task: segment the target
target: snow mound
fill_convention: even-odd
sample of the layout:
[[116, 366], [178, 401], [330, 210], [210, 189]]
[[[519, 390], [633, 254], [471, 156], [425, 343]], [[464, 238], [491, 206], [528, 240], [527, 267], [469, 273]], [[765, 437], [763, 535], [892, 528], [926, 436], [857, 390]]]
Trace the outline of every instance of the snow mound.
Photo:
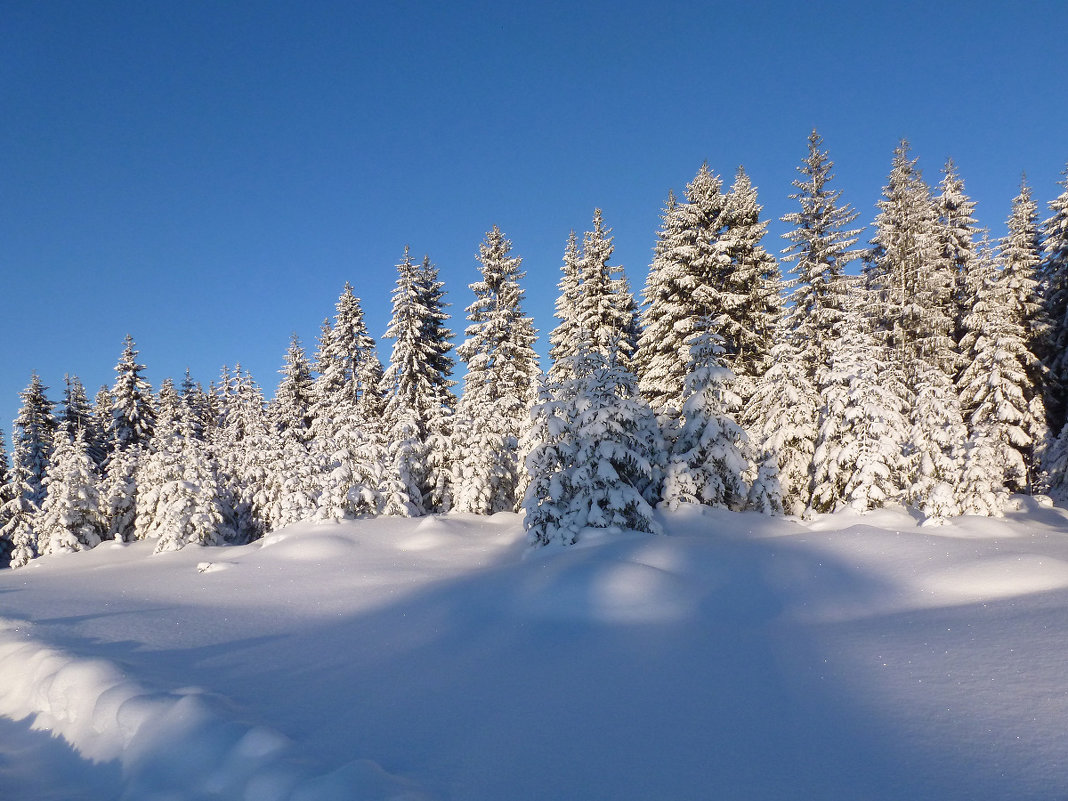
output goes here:
[[964, 602], [988, 601], [998, 599], [1068, 588], [1068, 562], [1050, 557], [1023, 554], [1009, 557], [987, 557], [981, 562], [957, 566], [933, 572], [918, 578], [918, 588], [922, 592], [929, 593], [945, 601]]
[[156, 692], [127, 677], [118, 665], [103, 659], [80, 658], [34, 640], [28, 632], [32, 624], [0, 618], [0, 708], [0, 714], [19, 720], [34, 716], [33, 727], [63, 738], [85, 758], [97, 762], [118, 760], [122, 768], [125, 799], [255, 799], [259, 801], [351, 801], [379, 799], [422, 801], [427, 797], [407, 781], [389, 774], [373, 763], [361, 759], [317, 776], [286, 737], [267, 727], [237, 721], [223, 699], [192, 689]]

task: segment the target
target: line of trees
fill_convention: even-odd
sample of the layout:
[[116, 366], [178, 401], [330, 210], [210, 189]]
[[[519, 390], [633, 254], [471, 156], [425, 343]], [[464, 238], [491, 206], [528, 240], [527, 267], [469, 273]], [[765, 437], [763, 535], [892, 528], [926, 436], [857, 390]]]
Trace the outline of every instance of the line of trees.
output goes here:
[[[904, 141], [895, 150], [870, 241], [862, 248], [856, 213], [833, 186], [833, 165], [814, 131], [797, 177], [782, 263], [762, 244], [767, 226], [750, 179], [740, 168], [730, 187], [703, 165], [680, 198], [669, 195], [640, 303], [613, 256], [612, 234], [597, 209], [591, 230], [566, 242], [546, 372], [539, 371], [533, 321], [524, 315], [521, 262], [496, 226], [483, 240], [462, 344], [453, 348], [443, 284], [429, 258], [414, 262], [407, 248], [398, 266], [387, 337], [394, 344], [383, 366], [352, 287], [346, 284], [310, 358], [295, 335], [287, 350], [276, 395], [270, 403], [249, 374], [236, 367], [206, 389], [190, 378], [149, 388], [133, 340], [128, 337], [111, 387], [102, 387], [92, 404], [78, 378], [69, 377], [58, 409], [35, 374], [21, 396], [10, 469], [0, 437], [0, 549], [16, 568], [38, 555], [91, 548], [105, 539], [153, 539], [158, 550], [251, 540], [291, 522], [371, 516], [522, 511], [533, 543], [575, 542], [586, 527], [657, 531], [653, 507], [692, 503], [793, 514], [908, 503], [936, 522], [960, 513], [1001, 515], [1011, 492], [1065, 494], [1068, 479], [1068, 177], [1045, 222], [1026, 183], [1012, 201], [1005, 239], [995, 242], [979, 227], [962, 180], [950, 160], [936, 188], [925, 182]], [[451, 380], [457, 356], [467, 367], [459, 397]]]

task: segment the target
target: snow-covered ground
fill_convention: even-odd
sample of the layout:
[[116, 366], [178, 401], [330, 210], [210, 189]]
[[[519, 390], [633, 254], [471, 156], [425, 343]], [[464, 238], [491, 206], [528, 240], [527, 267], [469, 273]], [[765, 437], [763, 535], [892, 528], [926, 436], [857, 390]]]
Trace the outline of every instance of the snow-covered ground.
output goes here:
[[528, 549], [518, 516], [452, 516], [289, 527], [247, 547], [185, 550], [151, 556], [152, 543], [106, 544], [87, 553], [41, 558], [25, 569], [0, 572], [0, 791], [3, 801], [106, 799], [433, 799], [443, 801], [865, 799], [1064, 799], [1068, 786], [1068, 513], [1025, 499], [1003, 520], [964, 518], [928, 529], [901, 510], [827, 516], [803, 523], [701, 508], [660, 516], [667, 535], [591, 535], [572, 548]]

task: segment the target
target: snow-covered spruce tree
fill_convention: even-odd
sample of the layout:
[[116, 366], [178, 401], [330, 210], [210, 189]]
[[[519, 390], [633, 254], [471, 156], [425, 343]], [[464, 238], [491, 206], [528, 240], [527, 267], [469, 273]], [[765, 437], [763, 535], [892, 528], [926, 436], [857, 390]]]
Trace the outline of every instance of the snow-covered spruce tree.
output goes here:
[[103, 538], [125, 542], [134, 541], [138, 488], [137, 481], [138, 467], [145, 453], [141, 446], [133, 446], [123, 451], [116, 452], [109, 460], [106, 474], [100, 488], [101, 513], [105, 526]]
[[456, 361], [451, 356], [453, 334], [446, 324], [450, 316], [444, 312], [446, 307], [444, 283], [439, 280], [437, 267], [425, 255], [418, 273], [419, 292], [422, 298], [421, 304], [429, 313], [423, 321], [423, 326], [431, 388], [430, 405], [424, 421], [428, 486], [427, 511], [435, 513], [449, 512], [452, 507], [453, 490], [451, 480], [454, 469], [452, 446], [452, 428], [455, 414], [456, 398], [451, 389], [457, 384], [450, 378]]
[[948, 159], [943, 169], [943, 178], [939, 184], [939, 192], [936, 198], [937, 214], [936, 229], [940, 258], [948, 267], [954, 278], [952, 297], [952, 315], [954, 323], [954, 341], [960, 343], [966, 332], [964, 321], [969, 313], [978, 288], [976, 275], [977, 241], [979, 234], [974, 216], [975, 204], [964, 192], [964, 184], [952, 159]]
[[791, 264], [790, 296], [786, 314], [786, 330], [795, 346], [797, 363], [803, 370], [805, 378], [818, 390], [822, 389], [822, 373], [829, 362], [837, 324], [845, 313], [849, 295], [846, 281], [842, 279], [846, 266], [859, 255], [853, 249], [862, 230], [848, 227], [858, 218], [858, 213], [841, 202], [841, 191], [829, 189], [833, 166], [826, 151], [821, 150], [823, 140], [814, 130], [808, 138], [808, 153], [798, 171], [801, 177], [792, 182], [797, 191], [789, 197], [798, 202], [800, 210], [783, 215], [782, 220], [793, 227], [783, 236], [792, 244], [783, 251], [783, 261]]
[[[1028, 348], [1018, 295], [1022, 279], [1018, 274], [997, 268], [988, 247], [980, 256], [981, 288], [966, 323], [967, 366], [959, 381], [961, 404], [968, 425], [969, 451], [963, 490], [962, 508], [978, 513], [975, 497], [988, 495], [984, 488], [989, 482], [999, 483], [1015, 491], [1029, 491], [1032, 479], [1030, 464], [1036, 438], [1044, 429], [1044, 414], [1033, 376], [1041, 365]], [[977, 458], [983, 471], [996, 470], [995, 478], [975, 478]]]
[[56, 427], [52, 403], [46, 396], [46, 389], [35, 372], [28, 387], [19, 394], [23, 402], [15, 421], [15, 430], [13, 438], [12, 469], [5, 493], [6, 497], [0, 512], [0, 517], [5, 521], [0, 538], [6, 540], [10, 549], [10, 563], [12, 567], [22, 567], [38, 554], [36, 526], [38, 516], [47, 492], [45, 478], [54, 446]]
[[[798, 342], [787, 329], [784, 322], [776, 336], [776, 342], [771, 351], [772, 365], [756, 383], [755, 390], [742, 415], [743, 425], [749, 436], [752, 460], [762, 467], [766, 481], [770, 481], [774, 472], [775, 490], [785, 511], [798, 515], [803, 514], [811, 499], [811, 470], [821, 401], [813, 382], [806, 373]], [[772, 472], [769, 461], [775, 462], [776, 469]], [[822, 379], [825, 371], [821, 366], [819, 372]]]
[[801, 515], [811, 502], [812, 466], [820, 409], [828, 387], [828, 372], [836, 333], [851, 301], [845, 268], [858, 255], [853, 249], [861, 230], [849, 228], [859, 215], [841, 201], [841, 191], [830, 189], [833, 165], [816, 130], [808, 137], [808, 152], [793, 183], [797, 191], [790, 196], [801, 208], [781, 218], [793, 227], [784, 236], [791, 244], [784, 250], [783, 262], [792, 263], [789, 301], [771, 351], [772, 365], [760, 379], [743, 420], [754, 441], [776, 455], [784, 509]]
[[904, 444], [905, 468], [901, 476], [905, 499], [922, 507], [926, 494], [935, 486], [945, 482], [956, 484], [959, 467], [959, 433], [963, 430], [959, 409], [951, 401], [959, 358], [954, 337], [956, 275], [954, 264], [942, 256], [936, 205], [913, 160], [909, 158], [907, 142], [902, 142], [895, 151], [892, 169], [883, 196], [865, 272], [874, 303], [875, 334], [888, 347], [905, 388], [904, 404], [910, 427]]
[[603, 356], [598, 350], [583, 347], [575, 358], [574, 377], [558, 386], [549, 405], [539, 404], [535, 411], [535, 428], [547, 431], [550, 441], [532, 451], [527, 462], [533, 476], [523, 505], [527, 514], [526, 525], [534, 544], [574, 544], [584, 528], [631, 530], [660, 533], [649, 502], [657, 488], [654, 461], [663, 453], [663, 445], [652, 409], [639, 397], [635, 376]]
[[1038, 248], [1037, 209], [1029, 187], [1022, 185], [1020, 194], [1014, 199], [1007, 223], [1007, 236], [1001, 241], [998, 254], [1001, 270], [998, 280], [1003, 282], [1011, 299], [1011, 307], [1007, 311], [1022, 332], [1023, 341], [1029, 356], [1024, 358], [1028, 365], [1028, 380], [1022, 388], [1028, 404], [1028, 419], [1027, 433], [1032, 443], [1025, 455], [1032, 486], [1045, 486], [1041, 468], [1044, 452], [1051, 438], [1044, 393], [1048, 384], [1049, 368], [1042, 362], [1041, 349], [1050, 332], [1049, 321], [1045, 314], [1040, 277], [1040, 253]]
[[312, 374], [312, 366], [297, 334], [293, 332], [284, 360], [284, 364], [280, 372], [282, 377], [268, 411], [275, 429], [291, 436], [306, 445], [312, 437], [313, 410], [315, 403], [314, 380]]
[[0, 567], [6, 566], [10, 562], [11, 548], [11, 543], [5, 533], [9, 520], [5, 509], [14, 492], [12, 484], [12, 474], [9, 468], [6, 445], [2, 429], [0, 429]]
[[46, 396], [47, 388], [34, 372], [30, 384], [20, 394], [22, 405], [14, 422], [15, 432], [13, 439], [13, 460], [15, 469], [24, 485], [22, 491], [28, 501], [36, 508], [40, 508], [46, 495], [44, 479], [54, 445], [57, 423], [53, 412], [54, 404]]
[[476, 298], [467, 308], [466, 340], [457, 349], [458, 356], [468, 365], [453, 432], [455, 459], [455, 511], [483, 514], [517, 510], [520, 499], [518, 493], [519, 482], [518, 443], [527, 426], [538, 374], [537, 356], [533, 347], [537, 335], [531, 319], [522, 313], [521, 258], [511, 255], [511, 243], [495, 225], [479, 248], [480, 280], [469, 285]]
[[849, 281], [849, 301], [844, 314], [835, 325], [836, 338], [831, 344], [831, 359], [827, 372], [813, 460], [813, 481], [812, 508], [816, 511], [829, 511], [847, 505], [859, 511], [866, 511], [901, 499], [904, 473], [903, 447], [909, 430], [905, 415], [904, 388], [899, 365], [889, 345], [882, 342], [873, 334], [870, 291], [860, 281]]
[[[277, 466], [277, 462], [268, 462], [270, 425], [265, 410], [266, 405], [262, 390], [250, 374], [237, 365], [232, 373], [224, 368], [217, 395], [218, 415], [209, 440], [209, 457], [214, 460], [217, 473], [217, 496], [227, 517], [227, 535], [239, 542], [251, 541], [262, 535], [265, 529], [262, 506], [257, 501], [266, 486], [268, 468]], [[186, 429], [192, 436], [192, 423], [186, 419]]]
[[569, 468], [575, 464], [576, 442], [567, 407], [567, 399], [561, 396], [562, 385], [553, 383], [543, 374], [539, 379], [535, 406], [531, 410], [531, 424], [524, 437], [520, 450], [524, 455], [524, 470], [527, 477], [523, 504], [524, 524], [531, 542], [537, 545], [546, 545], [558, 540], [568, 544], [573, 543], [578, 531], [571, 526], [573, 511], [570, 507], [571, 490]]
[[209, 395], [198, 382], [194, 382], [187, 367], [180, 390], [180, 395], [187, 421], [191, 427], [192, 436], [205, 441], [210, 439], [212, 430], [215, 424], [215, 412]]
[[151, 387], [141, 374], [145, 366], [137, 362], [138, 351], [131, 336], [127, 335], [124, 341], [124, 349], [116, 368], [117, 378], [111, 393], [113, 397], [112, 416], [109, 432], [109, 444], [112, 450], [123, 450], [134, 445], [147, 445], [152, 437], [155, 421], [155, 410], [153, 406]]
[[58, 437], [45, 480], [48, 494], [35, 522], [39, 555], [81, 551], [92, 548], [99, 544], [106, 531], [99, 490], [100, 480], [94, 463], [88, 454], [88, 446], [81, 432], [76, 431], [73, 440], [65, 436]]
[[575, 306], [575, 322], [578, 330], [583, 333], [591, 348], [606, 358], [617, 362], [622, 369], [629, 370], [637, 347], [637, 335], [638, 327], [636, 306], [622, 267], [609, 264], [614, 248], [611, 230], [605, 226], [601, 209], [595, 209], [592, 230], [584, 233], [579, 275], [580, 280]]
[[[1041, 226], [1042, 251], [1039, 275], [1044, 299], [1042, 320], [1048, 327], [1043, 341], [1037, 345], [1036, 351], [1048, 369], [1047, 389], [1045, 399], [1048, 422], [1053, 432], [1060, 432], [1068, 420], [1068, 166], [1061, 184], [1065, 190], [1049, 204], [1052, 215]], [[1028, 234], [1025, 247], [1030, 248], [1032, 241]]]
[[581, 256], [575, 231], [571, 230], [563, 257], [554, 316], [558, 323], [549, 335], [549, 360], [548, 381], [555, 384], [571, 377], [568, 372], [573, 366], [581, 333], [577, 321], [577, 311], [580, 286]]
[[687, 396], [681, 410], [681, 423], [668, 460], [663, 487], [663, 502], [668, 509], [675, 509], [684, 503], [696, 503], [739, 511], [745, 507], [749, 490], [744, 477], [751, 467], [743, 452], [747, 442], [746, 434], [733, 418], [742, 401], [732, 389], [734, 375], [723, 363], [724, 350], [721, 337], [708, 329], [691, 335], [689, 369], [686, 379]]
[[319, 376], [314, 382], [313, 425], [316, 435], [331, 436], [341, 424], [355, 415], [364, 423], [379, 419], [384, 409], [381, 389], [383, 369], [376, 352], [376, 343], [367, 330], [360, 299], [354, 295], [352, 286], [347, 281], [335, 307], [334, 322], [324, 321], [316, 359]]
[[156, 541], [155, 552], [178, 550], [189, 544], [216, 545], [237, 539], [230, 523], [232, 518], [229, 492], [218, 483], [217, 469], [211, 446], [193, 435], [193, 428], [188, 417], [184, 415], [167, 431], [160, 430], [153, 442], [151, 452], [139, 462], [136, 475], [137, 491], [134, 535], [136, 539], [152, 539]]
[[[392, 295], [392, 316], [385, 336], [394, 340], [390, 363], [383, 378], [387, 400], [385, 417], [390, 427], [388, 438], [392, 445], [388, 483], [392, 486], [404, 483], [410, 493], [405, 504], [386, 503], [388, 509], [404, 509], [413, 516], [447, 510], [448, 432], [454, 404], [450, 378], [453, 362], [449, 355], [451, 334], [446, 327], [442, 284], [438, 281], [436, 268], [426, 259], [421, 266], [413, 265], [407, 247], [403, 260], [397, 265], [398, 279]], [[389, 489], [386, 494], [391, 497], [397, 493]]]
[[89, 455], [97, 465], [102, 463], [106, 454], [103, 433], [97, 423], [97, 419], [90, 404], [83, 384], [77, 376], [66, 375], [64, 394], [58, 419], [58, 427], [70, 440], [75, 436], [81, 436], [86, 444]]
[[724, 337], [725, 362], [736, 376], [735, 390], [745, 405], [755, 389], [755, 383], [771, 365], [771, 349], [777, 327], [783, 312], [781, 277], [776, 259], [761, 244], [768, 222], [760, 219], [762, 208], [757, 201], [757, 193], [744, 169], [739, 167], [735, 181], [728, 192], [725, 214], [726, 227], [722, 239], [722, 247], [729, 262], [720, 296], [723, 311], [715, 320], [716, 331]]
[[180, 397], [172, 379], [168, 377], [161, 382], [155, 401], [156, 416], [154, 432], [154, 436], [165, 438], [172, 436], [183, 422], [185, 417], [185, 411]]
[[685, 383], [689, 358], [688, 339], [698, 329], [701, 320], [717, 317], [723, 310], [717, 299], [729, 259], [720, 242], [725, 224], [726, 197], [722, 191], [722, 181], [704, 164], [687, 187], [684, 201], [676, 203], [673, 197], [668, 200], [644, 292], [644, 307], [637, 359], [641, 392], [667, 427], [679, 414], [686, 394]]
[[577, 343], [583, 339], [606, 358], [618, 360], [623, 369], [631, 369], [636, 350], [640, 331], [636, 304], [622, 267], [609, 264], [614, 248], [610, 229], [605, 226], [602, 211], [596, 208], [593, 219], [593, 229], [584, 234], [582, 248], [579, 253], [573, 233], [566, 248], [556, 315], [561, 322], [550, 335], [551, 380], [567, 379], [566, 368], [577, 353]]

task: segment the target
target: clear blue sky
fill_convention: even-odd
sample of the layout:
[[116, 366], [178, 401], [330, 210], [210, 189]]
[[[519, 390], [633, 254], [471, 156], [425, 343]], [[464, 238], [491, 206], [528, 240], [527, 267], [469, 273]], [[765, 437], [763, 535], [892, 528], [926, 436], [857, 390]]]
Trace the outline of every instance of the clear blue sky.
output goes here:
[[896, 141], [907, 136], [931, 184], [948, 155], [957, 161], [982, 223], [999, 235], [1024, 170], [1045, 210], [1068, 159], [1068, 95], [1064, 49], [1068, 2], [947, 2], [389, 3], [58, 2], [6, 3], [0, 15], [0, 267], [4, 356], [0, 361], [0, 424], [9, 440], [20, 391], [36, 368], [58, 401], [65, 372], [81, 375], [91, 397], [112, 375], [126, 332], [135, 336], [152, 385], [190, 369], [206, 386], [224, 364], [243, 363], [271, 396], [291, 331], [299, 333], [309, 352], [346, 279], [356, 287], [383, 359], [394, 267], [406, 244], [439, 264], [455, 319], [463, 316], [482, 235], [496, 222], [510, 236], [527, 272], [528, 308], [543, 336], [549, 331], [560, 258], [570, 229], [584, 230], [598, 205], [616, 234], [616, 256], [638, 290], [643, 284], [661, 208], [670, 187], [680, 192], [704, 160], [727, 180], [744, 163], [772, 222], [766, 245], [777, 252], [792, 179], [813, 126], [823, 134], [847, 199], [870, 224]]

